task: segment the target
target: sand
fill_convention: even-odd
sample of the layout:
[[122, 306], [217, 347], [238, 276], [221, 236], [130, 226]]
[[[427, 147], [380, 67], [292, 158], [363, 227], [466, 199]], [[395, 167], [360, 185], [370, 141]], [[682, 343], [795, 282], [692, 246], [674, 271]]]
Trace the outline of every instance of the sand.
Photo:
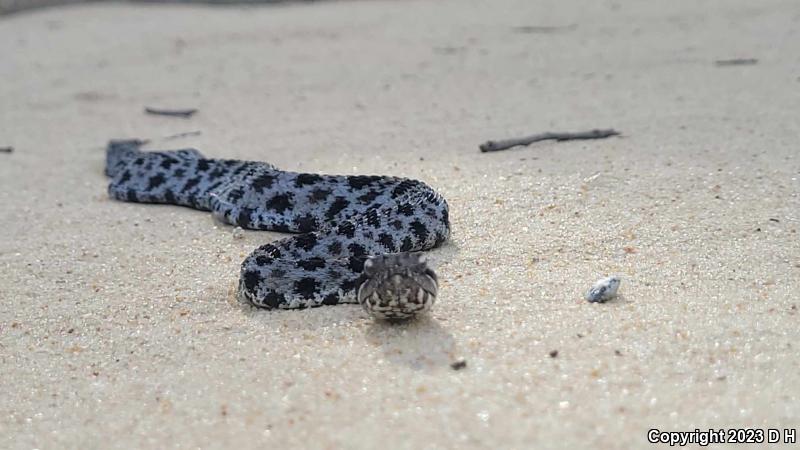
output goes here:
[[[0, 153], [0, 448], [47, 448], [645, 448], [648, 429], [689, 430], [713, 427], [800, 428], [800, 361], [797, 356], [800, 313], [800, 160], [797, 153], [800, 103], [799, 12], [794, 1], [635, 2], [473, 1], [339, 2], [255, 7], [182, 5], [90, 4], [25, 12], [0, 19], [0, 146], [14, 146], [14, 153]], [[430, 253], [441, 279], [440, 297], [430, 318], [399, 326], [373, 322], [356, 304], [285, 312], [258, 311], [238, 305], [233, 294], [240, 262], [252, 249], [283, 234], [247, 231], [240, 237], [208, 214], [179, 207], [109, 201], [102, 171], [106, 140], [126, 137], [151, 138], [150, 148], [198, 147], [209, 156], [265, 160], [286, 169], [351, 174], [381, 173], [418, 178], [437, 188], [450, 202], [453, 233], [449, 244]], [[477, 151], [481, 142], [546, 131], [577, 131], [613, 127], [624, 136], [596, 141], [548, 142], [491, 154]], [[581, 298], [593, 282], [610, 273], [623, 277], [617, 300], [592, 305]], [[190, 120], [144, 115], [143, 107], [196, 107], [201, 111]], [[758, 58], [755, 65], [717, 67], [716, 59]], [[169, 140], [165, 136], [198, 130], [202, 134]], [[462, 357], [466, 368], [450, 368]]]

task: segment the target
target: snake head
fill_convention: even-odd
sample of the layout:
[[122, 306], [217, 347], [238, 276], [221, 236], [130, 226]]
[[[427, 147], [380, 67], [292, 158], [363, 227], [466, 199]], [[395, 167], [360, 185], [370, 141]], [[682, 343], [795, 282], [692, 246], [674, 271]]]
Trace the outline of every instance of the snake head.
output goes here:
[[433, 270], [428, 267], [426, 257], [420, 253], [399, 253], [369, 257], [364, 264], [364, 280], [360, 285], [357, 292], [357, 300], [370, 314], [379, 319], [394, 320], [402, 320], [411, 318], [430, 309], [435, 301], [438, 288], [437, 277]]

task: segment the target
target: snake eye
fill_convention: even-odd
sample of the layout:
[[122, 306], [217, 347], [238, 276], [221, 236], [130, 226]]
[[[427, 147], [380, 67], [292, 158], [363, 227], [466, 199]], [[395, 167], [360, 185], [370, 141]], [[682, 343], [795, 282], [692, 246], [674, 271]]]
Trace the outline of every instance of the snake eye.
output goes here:
[[374, 274], [375, 270], [376, 262], [375, 264], [374, 258], [370, 257], [365, 260], [363, 265], [364, 271], [366, 274], [370, 275]]
[[426, 268], [425, 270], [425, 274], [429, 277], [435, 282], [438, 283], [438, 279], [437, 276], [433, 270], [429, 268]]

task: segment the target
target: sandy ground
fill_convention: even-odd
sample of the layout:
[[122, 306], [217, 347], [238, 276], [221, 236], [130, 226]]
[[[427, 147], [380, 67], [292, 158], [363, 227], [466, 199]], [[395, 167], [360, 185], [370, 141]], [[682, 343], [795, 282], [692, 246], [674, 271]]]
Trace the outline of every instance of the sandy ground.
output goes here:
[[[800, 156], [800, 9], [795, 1], [596, 2], [452, 1], [345, 2], [255, 7], [223, 7], [96, 4], [21, 13], [0, 19], [0, 146], [14, 146], [14, 153], [0, 153], [0, 448], [286, 448], [604, 448], [647, 447], [647, 429], [684, 430], [713, 427], [800, 428], [800, 310]], [[286, 169], [350, 174], [377, 173], [416, 177], [439, 189], [449, 200], [454, 231], [450, 243], [431, 253], [443, 283], [432, 317], [399, 327], [374, 322], [355, 304], [289, 312], [255, 311], [237, 304], [232, 294], [240, 262], [253, 248], [282, 234], [249, 231], [240, 239], [206, 213], [178, 207], [131, 204], [108, 200], [102, 168], [104, 142], [117, 137], [153, 138], [152, 148], [198, 147], [210, 156], [266, 160]], [[547, 130], [577, 130], [613, 126], [625, 135], [607, 140], [543, 144], [492, 154], [478, 153], [479, 142]], [[620, 298], [604, 305], [588, 304], [581, 296], [593, 281], [610, 272], [623, 276]], [[145, 116], [143, 106], [200, 108], [191, 120]], [[758, 58], [757, 65], [717, 67], [715, 59]], [[201, 135], [165, 141], [164, 136], [197, 130]], [[462, 371], [449, 366], [460, 357], [468, 363]]]

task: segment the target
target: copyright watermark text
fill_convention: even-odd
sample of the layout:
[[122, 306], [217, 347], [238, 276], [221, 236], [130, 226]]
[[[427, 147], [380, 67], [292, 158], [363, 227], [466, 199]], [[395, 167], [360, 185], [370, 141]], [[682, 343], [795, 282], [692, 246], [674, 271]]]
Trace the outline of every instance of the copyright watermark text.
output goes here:
[[704, 430], [696, 429], [692, 431], [664, 431], [657, 429], [650, 429], [647, 434], [647, 439], [649, 443], [668, 444], [672, 446], [680, 446], [693, 445], [706, 446], [710, 444], [731, 444], [740, 443], [745, 444], [778, 443], [796, 443], [796, 429], [782, 429], [733, 428], [729, 429], [712, 429]]

